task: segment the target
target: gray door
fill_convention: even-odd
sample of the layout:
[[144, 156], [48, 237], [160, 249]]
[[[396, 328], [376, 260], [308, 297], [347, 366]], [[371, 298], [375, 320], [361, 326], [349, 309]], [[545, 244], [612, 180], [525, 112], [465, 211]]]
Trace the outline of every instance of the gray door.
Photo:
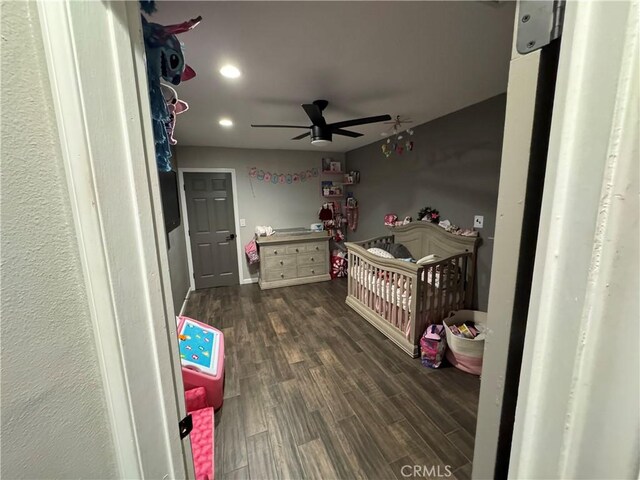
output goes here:
[[194, 276], [196, 289], [234, 285], [239, 284], [239, 277], [237, 260], [236, 237], [231, 173], [185, 173], [184, 178]]

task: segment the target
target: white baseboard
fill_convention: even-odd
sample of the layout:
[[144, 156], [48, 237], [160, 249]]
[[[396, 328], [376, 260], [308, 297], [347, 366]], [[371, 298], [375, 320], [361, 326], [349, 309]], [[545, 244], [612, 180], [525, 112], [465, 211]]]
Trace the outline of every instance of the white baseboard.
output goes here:
[[248, 279], [243, 279], [242, 284], [244, 285], [249, 284], [258, 283], [258, 278], [250, 278]]
[[187, 292], [179, 313], [180, 316], [184, 314], [184, 311], [188, 300], [192, 291], [192, 290], [190, 287], [189, 290]]

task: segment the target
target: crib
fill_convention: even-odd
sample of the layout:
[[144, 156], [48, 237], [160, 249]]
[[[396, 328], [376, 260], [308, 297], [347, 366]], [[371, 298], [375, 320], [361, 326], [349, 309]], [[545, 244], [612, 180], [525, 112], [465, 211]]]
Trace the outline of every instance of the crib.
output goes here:
[[[348, 287], [346, 303], [408, 354], [414, 357], [418, 356], [420, 336], [429, 324], [441, 322], [451, 311], [472, 308], [474, 288], [476, 255], [479, 238], [455, 235], [434, 224], [426, 222], [413, 222], [406, 225], [391, 228], [391, 234], [359, 242], [347, 242], [348, 258]], [[435, 253], [440, 258], [423, 266], [397, 259], [382, 258], [367, 251], [368, 248], [390, 243], [400, 243], [407, 247], [415, 260]]]

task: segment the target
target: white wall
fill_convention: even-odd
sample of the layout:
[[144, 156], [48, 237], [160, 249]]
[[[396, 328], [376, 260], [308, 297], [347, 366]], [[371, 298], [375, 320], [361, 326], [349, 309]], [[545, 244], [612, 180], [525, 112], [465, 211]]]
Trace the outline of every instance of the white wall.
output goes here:
[[[330, 157], [336, 160], [344, 160], [344, 154], [325, 151], [320, 149], [315, 151], [265, 150], [182, 146], [178, 145], [179, 168], [235, 168], [237, 178], [239, 217], [246, 219], [246, 227], [242, 227], [238, 234], [242, 247], [252, 239], [256, 225], [270, 225], [275, 228], [307, 227], [312, 223], [318, 222], [318, 212], [323, 202], [320, 192], [320, 177], [295, 184], [275, 185], [250, 179], [248, 174], [249, 168], [256, 167], [266, 171], [282, 173], [292, 173], [316, 167], [320, 170], [322, 157]], [[257, 268], [249, 268], [243, 255], [244, 278], [258, 279]]]
[[58, 140], [35, 2], [3, 2], [1, 7], [2, 35], [2, 83], [1, 254], [2, 285], [1, 326], [2, 339], [1, 388], [2, 461], [0, 475], [4, 478], [112, 478], [117, 475], [113, 444], [105, 409], [103, 386], [99, 371]]

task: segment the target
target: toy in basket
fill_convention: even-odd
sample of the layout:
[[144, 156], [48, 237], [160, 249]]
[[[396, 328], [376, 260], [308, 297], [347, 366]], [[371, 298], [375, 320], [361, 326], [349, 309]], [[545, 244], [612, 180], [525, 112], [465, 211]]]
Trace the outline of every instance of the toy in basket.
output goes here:
[[446, 354], [447, 360], [454, 366], [459, 369], [472, 374], [477, 375], [481, 374], [483, 358], [486, 322], [487, 314], [484, 312], [469, 310], [459, 310], [450, 314], [443, 322], [445, 329], [448, 348]]
[[183, 382], [186, 390], [202, 386], [205, 390], [208, 404], [216, 409], [222, 405], [223, 399], [224, 361], [224, 335], [217, 329], [189, 317], [179, 316], [178, 321], [179, 349], [182, 366]]

